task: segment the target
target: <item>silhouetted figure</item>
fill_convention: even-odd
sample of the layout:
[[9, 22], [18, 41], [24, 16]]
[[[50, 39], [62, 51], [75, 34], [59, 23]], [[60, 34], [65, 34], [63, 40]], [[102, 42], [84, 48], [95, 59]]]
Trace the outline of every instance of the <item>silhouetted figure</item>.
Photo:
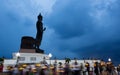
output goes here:
[[96, 67], [95, 65], [94, 67], [94, 71], [96, 75], [100, 75], [99, 72], [99, 63], [97, 62], [95, 62]]
[[38, 16], [38, 20], [36, 26], [37, 30], [36, 39], [36, 43], [35, 44], [37, 45], [35, 45], [38, 50], [39, 48], [39, 47], [41, 44], [43, 34], [43, 30], [44, 32], [46, 28], [43, 28], [42, 17], [42, 15], [40, 13]]

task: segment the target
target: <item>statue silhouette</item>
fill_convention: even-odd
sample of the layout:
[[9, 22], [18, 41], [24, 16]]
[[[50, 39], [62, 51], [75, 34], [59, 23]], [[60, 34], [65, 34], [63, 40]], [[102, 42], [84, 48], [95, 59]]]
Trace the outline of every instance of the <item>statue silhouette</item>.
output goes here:
[[30, 36], [23, 36], [21, 40], [21, 44], [20, 48], [23, 49], [35, 49], [36, 51], [36, 53], [44, 53], [44, 50], [40, 49], [39, 48], [39, 47], [41, 44], [43, 34], [43, 30], [44, 32], [46, 28], [43, 28], [42, 17], [42, 16], [40, 13], [37, 18], [38, 18], [36, 25], [37, 33], [36, 34], [36, 38], [34, 38]]
[[40, 13], [38, 16], [38, 20], [36, 24], [37, 31], [36, 38], [35, 46], [38, 50], [39, 48], [39, 47], [41, 44], [43, 34], [43, 30], [44, 32], [46, 28], [43, 28], [42, 17], [42, 15]]

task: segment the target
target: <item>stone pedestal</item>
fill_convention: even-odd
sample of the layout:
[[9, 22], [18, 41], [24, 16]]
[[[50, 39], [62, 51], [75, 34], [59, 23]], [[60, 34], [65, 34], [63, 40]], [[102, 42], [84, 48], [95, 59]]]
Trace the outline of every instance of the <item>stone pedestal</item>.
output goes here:
[[27, 36], [23, 36], [21, 40], [21, 47], [19, 48], [24, 49], [34, 49], [35, 47], [35, 39], [33, 37]]
[[35, 41], [36, 41], [33, 37], [27, 36], [23, 36], [21, 40], [21, 42], [20, 51], [18, 52], [25, 53], [44, 53], [44, 50], [40, 49], [37, 49], [36, 46]]
[[20, 49], [19, 52], [22, 53], [40, 53], [44, 54], [44, 50], [40, 49]]
[[22, 53], [36, 53], [36, 50], [34, 49], [20, 49], [19, 52]]

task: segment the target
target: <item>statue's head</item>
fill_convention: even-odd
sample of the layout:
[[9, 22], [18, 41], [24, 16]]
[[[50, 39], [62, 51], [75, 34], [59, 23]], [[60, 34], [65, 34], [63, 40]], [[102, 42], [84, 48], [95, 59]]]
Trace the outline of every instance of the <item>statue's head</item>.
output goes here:
[[41, 20], [42, 22], [42, 17], [41, 12], [38, 16], [38, 20]]

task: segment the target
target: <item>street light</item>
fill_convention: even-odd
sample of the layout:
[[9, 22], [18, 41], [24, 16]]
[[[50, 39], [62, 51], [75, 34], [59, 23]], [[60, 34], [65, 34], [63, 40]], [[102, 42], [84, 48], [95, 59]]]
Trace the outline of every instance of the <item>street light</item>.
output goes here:
[[17, 54], [16, 52], [17, 62], [16, 62], [18, 65], [20, 55], [19, 51]]
[[109, 58], [108, 61], [111, 62], [111, 58]]
[[50, 61], [50, 66], [51, 64], [51, 60], [52, 54], [50, 52], [49, 55], [48, 54]]
[[112, 64], [111, 59], [112, 58], [108, 58], [108, 60], [107, 64], [110, 65]]

